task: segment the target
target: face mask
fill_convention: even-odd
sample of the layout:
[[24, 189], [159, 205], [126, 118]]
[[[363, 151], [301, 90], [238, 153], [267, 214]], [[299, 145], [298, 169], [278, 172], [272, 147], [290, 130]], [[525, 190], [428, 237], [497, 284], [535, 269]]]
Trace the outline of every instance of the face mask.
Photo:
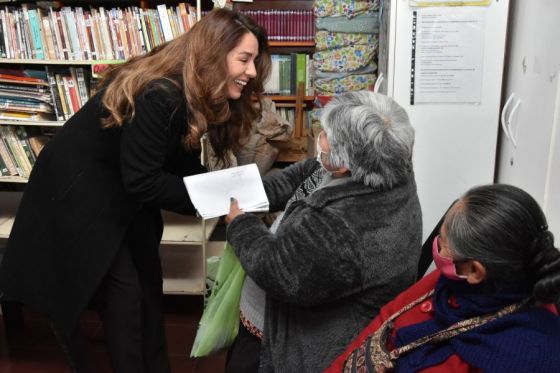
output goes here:
[[324, 165], [322, 161], [322, 154], [326, 154], [324, 155], [328, 154], [322, 150], [320, 143], [320, 134], [317, 139], [316, 148], [317, 155], [316, 158], [319, 163], [323, 169], [327, 170]]
[[439, 247], [438, 243], [439, 235], [435, 237], [433, 242], [432, 249], [433, 258], [437, 269], [441, 271], [444, 276], [451, 280], [463, 280], [468, 277], [464, 275], [458, 275], [457, 273], [455, 264], [453, 260], [449, 258], [441, 256], [439, 252]]

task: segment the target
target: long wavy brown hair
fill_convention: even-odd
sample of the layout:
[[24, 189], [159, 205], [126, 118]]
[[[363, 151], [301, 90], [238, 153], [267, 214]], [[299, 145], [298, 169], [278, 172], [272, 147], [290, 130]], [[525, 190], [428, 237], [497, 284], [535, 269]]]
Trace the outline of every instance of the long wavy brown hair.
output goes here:
[[[270, 74], [271, 65], [266, 33], [254, 20], [240, 13], [225, 9], [214, 9], [193, 26], [189, 32], [171, 41], [154, 48], [150, 53], [130, 59], [126, 64], [118, 65], [107, 71], [100, 83], [100, 88], [106, 88], [101, 101], [110, 114], [102, 121], [103, 128], [119, 127], [134, 117], [135, 111], [134, 99], [154, 80], [163, 78], [169, 80], [181, 88], [184, 94], [189, 115], [187, 121], [188, 130], [183, 142], [188, 149], [198, 149], [201, 136], [206, 133], [216, 156], [224, 162], [229, 150], [238, 151], [241, 141], [249, 135], [252, 123], [260, 113], [260, 101], [264, 82]], [[239, 44], [243, 36], [249, 32], [253, 33], [258, 41], [259, 53], [254, 62], [257, 74], [256, 78], [250, 80], [238, 100], [229, 100], [227, 87], [228, 75], [226, 56], [229, 52]]]

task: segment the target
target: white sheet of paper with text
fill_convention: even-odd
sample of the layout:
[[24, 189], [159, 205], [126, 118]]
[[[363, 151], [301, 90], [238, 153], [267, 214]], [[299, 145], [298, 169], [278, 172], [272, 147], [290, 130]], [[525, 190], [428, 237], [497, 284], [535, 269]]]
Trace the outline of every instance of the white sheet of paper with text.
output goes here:
[[413, 104], [426, 103], [481, 103], [484, 48], [485, 16], [484, 9], [476, 8], [453, 7], [451, 8], [426, 8], [415, 11], [415, 17], [413, 29], [413, 47], [411, 100]]

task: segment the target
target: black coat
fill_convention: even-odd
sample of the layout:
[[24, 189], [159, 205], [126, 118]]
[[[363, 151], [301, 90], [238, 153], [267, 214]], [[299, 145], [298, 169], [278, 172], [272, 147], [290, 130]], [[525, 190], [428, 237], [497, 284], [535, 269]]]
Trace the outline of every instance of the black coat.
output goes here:
[[186, 106], [181, 92], [169, 83], [162, 81], [152, 84], [136, 101], [135, 119], [119, 128], [101, 129], [100, 118], [107, 115], [101, 104], [102, 91], [88, 101], [84, 107], [67, 122], [41, 152], [30, 176], [7, 245], [7, 250], [0, 268], [0, 289], [5, 299], [19, 301], [45, 313], [60, 331], [69, 334], [75, 326], [81, 312], [86, 306], [108, 270], [127, 233], [138, 242], [157, 247], [162, 233], [160, 208], [181, 213], [195, 213], [181, 177], [205, 171], [199, 161], [199, 155], [185, 151], [180, 139], [186, 130]]

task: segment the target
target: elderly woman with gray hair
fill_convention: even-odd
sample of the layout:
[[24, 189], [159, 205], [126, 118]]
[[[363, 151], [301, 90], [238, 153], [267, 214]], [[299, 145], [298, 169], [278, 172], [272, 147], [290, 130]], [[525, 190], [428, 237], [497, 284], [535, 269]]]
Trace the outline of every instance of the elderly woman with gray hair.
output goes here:
[[247, 274], [241, 301], [241, 322], [239, 334], [229, 352], [226, 372], [272, 371], [299, 372], [321, 371], [331, 362], [368, 322], [372, 313], [415, 281], [421, 246], [422, 225], [420, 208], [413, 171], [412, 158], [414, 131], [404, 110], [391, 98], [367, 90], [336, 95], [323, 110], [321, 121], [324, 130], [318, 135], [317, 158], [300, 162], [262, 179], [272, 211], [284, 211], [268, 229], [256, 215], [241, 212], [233, 198], [228, 221], [227, 237]]

